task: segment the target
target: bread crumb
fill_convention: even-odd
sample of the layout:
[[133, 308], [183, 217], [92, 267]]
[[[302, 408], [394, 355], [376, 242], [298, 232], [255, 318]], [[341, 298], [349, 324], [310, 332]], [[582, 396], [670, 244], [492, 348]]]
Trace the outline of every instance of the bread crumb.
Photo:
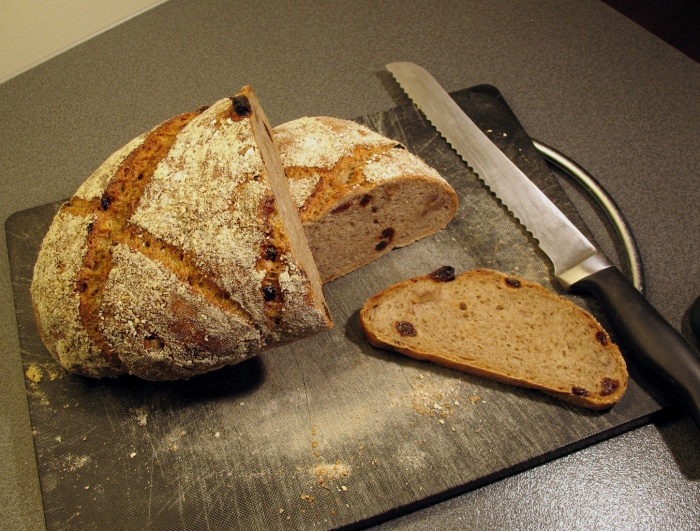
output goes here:
[[67, 461], [68, 471], [73, 472], [80, 468], [84, 466], [90, 461], [90, 457], [86, 455], [82, 456], [76, 456], [69, 454], [66, 459]]
[[350, 476], [352, 468], [338, 459], [335, 463], [323, 463], [316, 466], [311, 469], [311, 473], [318, 478], [318, 482], [322, 487], [328, 481], [332, 481], [344, 477]]
[[34, 383], [38, 383], [42, 381], [43, 377], [43, 373], [40, 367], [34, 364], [31, 364], [25, 373], [27, 379]]
[[136, 421], [139, 426], [146, 426], [147, 424], [148, 414], [146, 406], [139, 407], [141, 408], [134, 409], [135, 417]]

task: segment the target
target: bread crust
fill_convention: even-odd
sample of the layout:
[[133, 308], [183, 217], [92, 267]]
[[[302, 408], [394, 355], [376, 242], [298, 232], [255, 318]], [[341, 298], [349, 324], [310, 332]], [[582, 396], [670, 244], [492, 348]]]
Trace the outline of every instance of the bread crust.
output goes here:
[[246, 359], [266, 348], [323, 330], [331, 325], [317, 272], [306, 244], [280, 162], [271, 139], [269, 124], [251, 87], [245, 87], [236, 96], [218, 101], [209, 107], [174, 118], [128, 144], [108, 159], [58, 212], [39, 251], [31, 290], [37, 324], [48, 349], [67, 370], [92, 377], [113, 376], [127, 373], [151, 380], [186, 378]]
[[[598, 410], [608, 409], [622, 398], [628, 385], [628, 375], [625, 362], [619, 349], [602, 326], [592, 315], [568, 300], [535, 283], [517, 277], [486, 269], [477, 269], [458, 276], [455, 283], [436, 280], [429, 275], [413, 278], [391, 286], [369, 299], [360, 312], [361, 325], [369, 342], [376, 347], [396, 351], [416, 359], [430, 361], [450, 368], [510, 385], [536, 389], [581, 407]], [[484, 335], [496, 336], [502, 329], [498, 321], [503, 318], [517, 318], [517, 312], [497, 306], [509, 297], [515, 296], [531, 306], [543, 305], [552, 322], [557, 315], [571, 322], [577, 333], [588, 339], [590, 356], [587, 368], [597, 374], [595, 382], [577, 380], [569, 375], [556, 379], [553, 374], [539, 374], [535, 377], [499, 369], [493, 359], [504, 360], [511, 356], [532, 357], [530, 364], [544, 363], [549, 356], [556, 363], [572, 363], [553, 347], [566, 345], [566, 338], [561, 337], [563, 331], [544, 323], [538, 330], [545, 332], [552, 343], [540, 352], [536, 349], [543, 344], [535, 342], [533, 337], [518, 338], [517, 333], [524, 333], [513, 323], [514, 327], [505, 326], [511, 335], [482, 356], [471, 356], [471, 352], [481, 346], [482, 336], [477, 329], [474, 338], [459, 336], [455, 333], [471, 302], [459, 302], [449, 295], [455, 292], [458, 285], [477, 288], [477, 282], [488, 287], [479, 287], [479, 292], [493, 295], [493, 301], [481, 296], [479, 304], [491, 305], [486, 318], [471, 316], [484, 331]], [[415, 339], [429, 326], [464, 350], [465, 356], [446, 351], [444, 344], [426, 344]], [[408, 304], [397, 304], [393, 315], [380, 321], [377, 317], [379, 311], [401, 298]], [[394, 325], [400, 322], [411, 323], [417, 320], [421, 325], [403, 334]], [[441, 320], [436, 320], [433, 313], [437, 307]], [[434, 318], [421, 320], [421, 312]], [[503, 290], [506, 298], [497, 295], [496, 290]], [[476, 325], [467, 330], [474, 332]]]

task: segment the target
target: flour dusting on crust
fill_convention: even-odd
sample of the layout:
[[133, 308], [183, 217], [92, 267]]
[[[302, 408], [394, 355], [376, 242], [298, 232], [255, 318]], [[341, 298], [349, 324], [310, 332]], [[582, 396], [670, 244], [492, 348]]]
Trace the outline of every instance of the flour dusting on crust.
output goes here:
[[83, 183], [75, 193], [75, 197], [90, 200], [100, 197], [124, 160], [138, 147], [142, 144], [149, 134], [145, 133], [135, 138], [113, 154]]
[[368, 148], [383, 146], [391, 147], [397, 143], [365, 127], [351, 121], [328, 117], [304, 117], [278, 126], [274, 130], [274, 137], [279, 147], [281, 159], [285, 168], [296, 166], [324, 169], [330, 169], [334, 166], [343, 158], [351, 155], [358, 146]]
[[98, 348], [90, 338], [82, 325], [79, 314], [79, 298], [75, 288], [78, 276], [87, 248], [85, 238], [88, 228], [94, 217], [86, 218], [75, 216], [61, 208], [57, 214], [44, 240], [41, 252], [36, 262], [31, 290], [38, 326], [49, 348], [64, 366], [70, 369], [86, 370], [93, 373], [110, 372], [112, 365], [103, 359]]

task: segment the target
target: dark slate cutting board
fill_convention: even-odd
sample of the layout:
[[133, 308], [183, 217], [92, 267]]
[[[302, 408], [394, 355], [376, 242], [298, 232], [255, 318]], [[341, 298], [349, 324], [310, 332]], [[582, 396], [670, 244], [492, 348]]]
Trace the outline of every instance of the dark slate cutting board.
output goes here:
[[[396, 282], [450, 264], [460, 271], [484, 266], [525, 277], [561, 292], [552, 280], [549, 263], [533, 241], [410, 104], [358, 120], [402, 142], [450, 180], [462, 199], [457, 220], [437, 235], [392, 252], [375, 262], [324, 287], [336, 324], [331, 331], [186, 382], [150, 383], [127, 377], [100, 382], [65, 374], [44, 348], [34, 325], [28, 289], [37, 250], [59, 202], [16, 213], [7, 220], [6, 228], [26, 384], [47, 525], [50, 530], [79, 528], [200, 529], [320, 529], [365, 524], [477, 487], [643, 423], [665, 404], [654, 388], [636, 378], [620, 403], [607, 413], [584, 411], [533, 391], [509, 387], [370, 347], [360, 331], [358, 311], [369, 296]], [[488, 85], [456, 92], [454, 98], [579, 226], [580, 218], [497, 89]], [[604, 319], [590, 299], [574, 297], [574, 301]]]

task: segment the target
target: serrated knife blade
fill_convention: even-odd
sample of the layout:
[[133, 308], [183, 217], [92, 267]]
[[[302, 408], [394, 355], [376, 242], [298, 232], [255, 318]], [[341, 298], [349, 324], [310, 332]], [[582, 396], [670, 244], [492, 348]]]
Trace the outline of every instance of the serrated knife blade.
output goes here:
[[583, 289], [595, 295], [601, 302], [625, 351], [646, 366], [663, 379], [676, 399], [680, 401], [700, 427], [700, 359], [685, 340], [647, 301], [627, 280], [613, 264], [583, 235], [545, 194], [489, 139], [430, 74], [420, 66], [409, 62], [397, 62], [386, 65], [407, 95], [458, 154], [535, 238], [553, 263], [555, 277], [566, 289]]
[[612, 265], [549, 199], [478, 127], [429, 73], [414, 63], [389, 63], [388, 68], [411, 99], [453, 148], [536, 239], [553, 264], [556, 278], [567, 288], [588, 274]]

